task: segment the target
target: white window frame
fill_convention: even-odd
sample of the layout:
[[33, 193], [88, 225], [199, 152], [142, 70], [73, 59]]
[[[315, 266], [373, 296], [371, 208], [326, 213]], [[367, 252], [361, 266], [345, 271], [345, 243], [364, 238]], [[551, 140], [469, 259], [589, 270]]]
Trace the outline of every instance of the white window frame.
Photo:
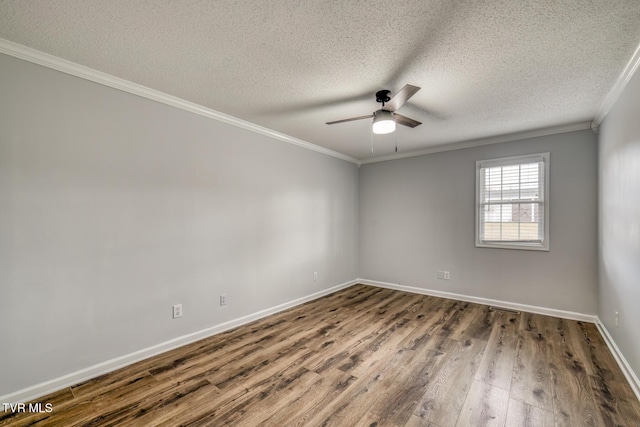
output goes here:
[[[475, 213], [475, 247], [526, 250], [549, 251], [549, 194], [550, 154], [547, 152], [528, 155], [508, 157], [502, 158], [476, 161], [476, 190]], [[543, 164], [543, 170], [540, 178], [543, 179], [543, 199], [542, 201], [544, 216], [542, 224], [543, 228], [543, 237], [542, 242], [515, 242], [483, 241], [480, 235], [482, 228], [480, 223], [481, 219], [481, 202], [480, 198], [481, 186], [481, 176], [480, 171], [484, 168], [524, 164], [542, 162]]]

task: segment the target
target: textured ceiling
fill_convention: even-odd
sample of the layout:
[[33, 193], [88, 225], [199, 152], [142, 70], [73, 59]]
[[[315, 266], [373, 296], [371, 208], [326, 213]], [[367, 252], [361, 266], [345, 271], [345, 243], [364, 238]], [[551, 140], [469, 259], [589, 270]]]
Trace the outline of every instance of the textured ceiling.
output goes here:
[[400, 153], [421, 150], [437, 145], [592, 120], [640, 42], [640, 0], [489, 1], [441, 0], [382, 1], [256, 0], [237, 1], [155, 0], [62, 0], [58, 1], [0, 0], [0, 37], [63, 58], [360, 159], [371, 159], [371, 123], [367, 120], [328, 126], [324, 122], [369, 114], [378, 108], [373, 94], [380, 89], [398, 90], [407, 83], [423, 88], [397, 112], [424, 123], [415, 129], [400, 127], [398, 133], [374, 137], [375, 157], [393, 154], [396, 135]]

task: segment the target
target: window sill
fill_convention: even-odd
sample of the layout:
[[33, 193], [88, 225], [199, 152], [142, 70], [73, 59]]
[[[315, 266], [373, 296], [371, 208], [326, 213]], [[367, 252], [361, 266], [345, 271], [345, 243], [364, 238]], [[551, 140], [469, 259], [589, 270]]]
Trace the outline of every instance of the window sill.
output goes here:
[[517, 244], [510, 244], [500, 243], [492, 244], [486, 243], [476, 242], [475, 246], [479, 248], [486, 248], [505, 249], [520, 250], [541, 251], [550, 252], [548, 245]]

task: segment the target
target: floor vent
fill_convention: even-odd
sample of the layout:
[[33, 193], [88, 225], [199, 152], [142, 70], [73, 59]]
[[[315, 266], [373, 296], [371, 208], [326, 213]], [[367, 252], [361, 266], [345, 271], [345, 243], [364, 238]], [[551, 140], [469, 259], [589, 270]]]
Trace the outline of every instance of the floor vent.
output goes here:
[[511, 309], [498, 307], [491, 306], [490, 305], [489, 310], [494, 311], [502, 311], [516, 314], [520, 314], [520, 311], [515, 310]]

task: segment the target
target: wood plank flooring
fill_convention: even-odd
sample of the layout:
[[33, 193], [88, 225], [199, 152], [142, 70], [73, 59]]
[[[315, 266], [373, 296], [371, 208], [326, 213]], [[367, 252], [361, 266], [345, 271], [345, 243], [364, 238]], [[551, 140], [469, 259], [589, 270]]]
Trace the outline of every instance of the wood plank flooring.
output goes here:
[[490, 310], [487, 306], [359, 285], [141, 362], [37, 400], [54, 405], [52, 413], [0, 413], [0, 426], [222, 426], [440, 426], [640, 426], [640, 405], [594, 325], [527, 313], [518, 314]]

